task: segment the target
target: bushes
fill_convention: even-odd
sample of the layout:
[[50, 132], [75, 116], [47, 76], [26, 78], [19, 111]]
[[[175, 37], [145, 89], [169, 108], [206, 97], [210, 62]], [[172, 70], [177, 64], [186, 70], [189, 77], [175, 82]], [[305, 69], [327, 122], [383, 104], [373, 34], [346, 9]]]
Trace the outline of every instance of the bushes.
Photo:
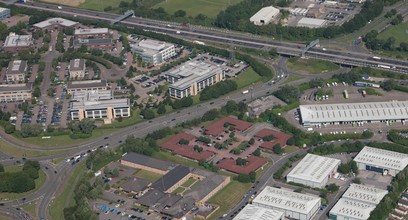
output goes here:
[[274, 95], [283, 101], [289, 104], [294, 103], [298, 101], [301, 94], [299, 88], [293, 86], [285, 85], [280, 89], [275, 92], [274, 91]]
[[185, 97], [181, 99], [177, 100], [174, 101], [172, 105], [172, 108], [175, 109], [179, 109], [191, 106], [193, 103], [193, 99], [189, 96], [190, 97]]
[[387, 138], [391, 141], [395, 143], [400, 144], [406, 146], [408, 146], [408, 138], [406, 138], [400, 134], [407, 134], [408, 132], [408, 130], [392, 130], [390, 131], [389, 132]]
[[217, 98], [228, 93], [237, 89], [237, 84], [235, 81], [229, 80], [225, 80], [214, 85], [207, 87], [201, 92], [200, 96], [200, 100], [203, 101], [209, 100], [212, 99]]

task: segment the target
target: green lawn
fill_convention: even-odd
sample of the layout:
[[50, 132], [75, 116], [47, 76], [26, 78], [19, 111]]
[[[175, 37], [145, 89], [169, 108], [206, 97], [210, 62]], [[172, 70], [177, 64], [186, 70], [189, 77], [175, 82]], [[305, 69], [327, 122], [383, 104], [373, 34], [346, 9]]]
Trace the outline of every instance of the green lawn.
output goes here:
[[390, 37], [394, 37], [395, 39], [395, 46], [400, 46], [398, 45], [402, 42], [407, 42], [408, 36], [408, 22], [406, 22], [399, 24], [394, 26], [394, 25], [389, 27], [383, 32], [378, 35], [378, 38], [386, 40], [387, 39]]
[[185, 191], [185, 188], [183, 187], [179, 187], [172, 192], [175, 194], [181, 193]]
[[220, 206], [220, 207], [215, 213], [211, 215], [209, 219], [212, 220], [216, 219], [226, 213], [232, 208], [242, 199], [244, 194], [248, 191], [252, 184], [253, 183], [241, 183], [237, 181], [233, 181], [230, 183], [216, 194], [212, 197], [209, 199], [208, 203], [214, 204]]
[[251, 84], [261, 80], [262, 78], [261, 76], [256, 73], [253, 69], [249, 67], [235, 78], [234, 80], [235, 80], [238, 86], [238, 89], [251, 85]]
[[30, 216], [34, 218], [36, 215], [36, 209], [37, 205], [36, 202], [31, 202], [20, 206], [20, 208], [21, 208], [26, 212], [30, 214]]
[[75, 187], [74, 183], [75, 183], [76, 178], [80, 175], [81, 175], [87, 170], [86, 167], [85, 163], [80, 163], [73, 171], [70, 177], [65, 186], [64, 191], [60, 194], [56, 196], [56, 197], [51, 204], [49, 211], [50, 213], [51, 219], [64, 219], [63, 214], [63, 210], [65, 206], [67, 199], [71, 199], [70, 198], [66, 198], [70, 195], [71, 189], [72, 191]]
[[105, 129], [108, 128], [121, 128], [130, 126], [135, 124], [143, 120], [140, 117], [140, 109], [133, 109], [131, 113], [131, 117], [127, 118], [122, 118], [124, 119], [120, 122], [117, 120], [113, 121], [113, 123], [109, 125], [105, 125], [101, 127]]
[[[44, 183], [46, 179], [46, 177], [45, 173], [41, 170], [39, 172], [39, 179], [38, 177], [35, 181], [35, 189], [31, 190], [27, 192], [21, 193], [0, 193], [0, 198], [11, 200], [20, 199], [25, 197], [28, 195], [33, 193], [39, 189]], [[10, 169], [11, 172], [17, 172], [21, 170], [23, 168], [21, 167], [14, 167], [10, 168], [5, 167], [6, 170]]]
[[105, 7], [111, 6], [114, 8], [118, 7], [120, 1], [129, 2], [131, 2], [131, 0], [119, 0], [121, 1], [115, 0], [102, 0], [104, 1], [98, 0], [87, 0], [79, 6], [82, 8], [90, 9], [92, 10], [103, 11]]
[[161, 178], [163, 175], [158, 174], [151, 172], [143, 170], [139, 170], [135, 175], [137, 177], [154, 182]]
[[339, 69], [339, 67], [337, 64], [327, 61], [314, 59], [310, 58], [306, 59], [300, 58], [292, 58], [288, 60], [287, 65], [288, 68], [297, 71], [301, 71], [306, 72], [312, 74], [316, 74], [330, 72]]
[[171, 14], [178, 10], [182, 10], [186, 11], [187, 15], [194, 17], [201, 13], [205, 15], [210, 18], [215, 18], [221, 10], [225, 10], [228, 6], [236, 4], [242, 0], [165, 0], [160, 3], [155, 5], [153, 8], [164, 7], [165, 11]]
[[295, 151], [299, 149], [298, 147], [294, 146], [287, 146], [284, 148], [284, 152], [286, 153], [290, 153]]
[[52, 150], [42, 151], [26, 150], [16, 147], [2, 140], [0, 140], [0, 151], [3, 152], [8, 155], [16, 157], [35, 157], [48, 156], [63, 153], [69, 151], [67, 150]]
[[117, 129], [112, 128], [108, 128], [104, 129], [100, 128], [102, 129], [96, 129], [92, 132], [92, 136], [90, 138], [78, 139], [73, 139], [68, 136], [69, 135], [52, 136], [48, 139], [43, 139], [40, 137], [33, 137], [25, 138], [19, 139], [33, 145], [45, 147], [54, 147], [58, 146], [71, 145], [78, 144], [93, 138], [99, 137], [110, 134], [115, 131], [117, 131]]
[[286, 83], [292, 82], [298, 80], [303, 79], [303, 78], [302, 76], [290, 74], [286, 79], [285, 82]]
[[193, 185], [196, 181], [199, 181], [193, 178], [191, 178], [189, 179], [184, 183], [181, 185], [184, 187], [189, 187]]

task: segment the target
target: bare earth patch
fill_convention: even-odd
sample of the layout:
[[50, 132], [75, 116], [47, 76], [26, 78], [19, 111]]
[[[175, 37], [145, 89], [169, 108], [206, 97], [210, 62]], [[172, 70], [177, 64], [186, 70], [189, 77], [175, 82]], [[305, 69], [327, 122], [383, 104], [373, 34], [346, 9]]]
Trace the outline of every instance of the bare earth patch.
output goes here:
[[63, 5], [72, 6], [76, 7], [85, 2], [85, 0], [41, 0], [44, 2], [59, 4]]

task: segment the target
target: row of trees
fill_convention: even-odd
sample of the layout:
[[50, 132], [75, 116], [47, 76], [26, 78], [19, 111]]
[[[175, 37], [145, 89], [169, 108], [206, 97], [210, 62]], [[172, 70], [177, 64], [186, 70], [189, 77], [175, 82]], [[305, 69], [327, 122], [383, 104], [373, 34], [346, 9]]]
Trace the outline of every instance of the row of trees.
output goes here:
[[238, 87], [236, 82], [231, 80], [225, 80], [214, 85], [204, 88], [200, 95], [200, 100], [203, 101], [204, 101], [217, 98], [228, 93], [237, 89]]
[[289, 104], [293, 103], [298, 102], [299, 98], [300, 98], [301, 92], [298, 87], [290, 86], [291, 85], [286, 85], [274, 92], [274, 95], [283, 101]]
[[23, 166], [22, 171], [16, 172], [5, 172], [3, 166], [0, 166], [0, 192], [20, 193], [29, 191], [35, 188], [35, 179], [39, 178], [39, 174], [40, 164], [36, 161], [27, 161]]
[[408, 131], [406, 130], [390, 130], [388, 133], [387, 138], [391, 141], [393, 142], [401, 145], [408, 146], [408, 137], [407, 139]]

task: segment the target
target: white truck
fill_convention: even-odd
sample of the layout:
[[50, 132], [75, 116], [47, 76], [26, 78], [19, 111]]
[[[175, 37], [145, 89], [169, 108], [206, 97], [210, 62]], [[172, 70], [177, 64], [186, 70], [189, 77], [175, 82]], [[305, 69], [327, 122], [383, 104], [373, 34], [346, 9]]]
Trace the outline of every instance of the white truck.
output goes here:
[[246, 94], [249, 93], [249, 90], [246, 90], [242, 91], [242, 94]]

